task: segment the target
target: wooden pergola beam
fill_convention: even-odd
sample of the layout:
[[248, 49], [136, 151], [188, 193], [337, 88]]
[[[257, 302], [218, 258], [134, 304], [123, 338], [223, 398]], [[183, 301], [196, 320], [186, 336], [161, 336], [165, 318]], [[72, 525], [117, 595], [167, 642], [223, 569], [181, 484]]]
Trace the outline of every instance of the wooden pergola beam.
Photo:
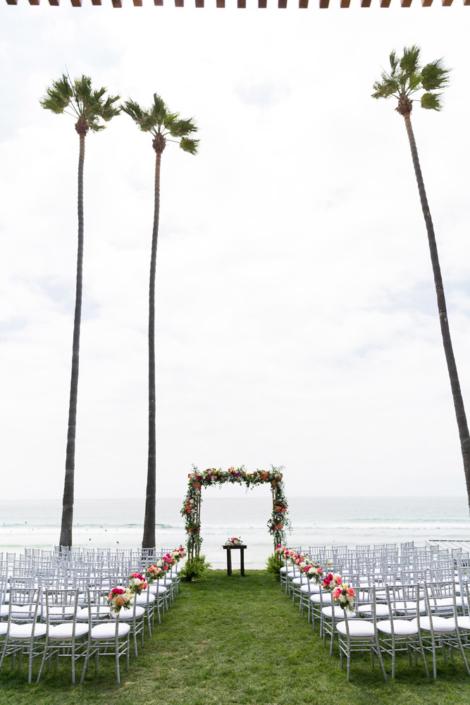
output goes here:
[[133, 5], [136, 7], [142, 7], [143, 5], [142, 0], [133, 0]]
[[[309, 9], [309, 0], [298, 0], [298, 9]], [[411, 7], [413, 0], [395, 0], [396, 3], [400, 2], [402, 8], [407, 8]], [[319, 4], [319, 9], [328, 9], [330, 6], [330, 0], [318, 0]], [[374, 0], [374, 2], [380, 2], [380, 8], [389, 8], [392, 0]], [[113, 8], [123, 8], [123, 0], [111, 0]], [[351, 0], [339, 0], [341, 8], [346, 9], [351, 6]], [[362, 8], [370, 8], [373, 0], [360, 0], [360, 4]], [[278, 9], [286, 9], [288, 0], [277, 0], [277, 3]], [[237, 8], [242, 9], [246, 9], [247, 5], [247, 0], [237, 0]], [[226, 0], [216, 0], [216, 7], [223, 10], [226, 6]], [[259, 9], [267, 9], [267, 0], [257, 0]], [[194, 0], [196, 8], [205, 8], [205, 0]], [[70, 0], [72, 7], [82, 7], [82, 0]], [[422, 7], [431, 7], [434, 0], [421, 0]], [[453, 5], [453, 0], [441, 0], [442, 6], [449, 7]], [[132, 0], [134, 7], [143, 7], [143, 0]], [[50, 6], [59, 6], [60, 0], [47, 0]], [[33, 6], [39, 6], [41, 0], [28, 0], [29, 4]], [[102, 0], [91, 0], [92, 6], [102, 6]], [[175, 0], [175, 7], [184, 7], [184, 0]], [[154, 0], [154, 6], [164, 6], [164, 0]], [[5, 0], [8, 5], [18, 5], [18, 0]], [[470, 0], [463, 0], [463, 6], [470, 6]], [[256, 0], [248, 0], [251, 2], [256, 2]], [[271, 0], [273, 4], [276, 0]]]
[[329, 0], [320, 0], [319, 5], [320, 9], [328, 9], [329, 5]]
[[196, 8], [204, 8], [204, 0], [195, 0], [195, 4]]
[[7, 4], [12, 5], [17, 5], [17, 0], [6, 0], [7, 2]]

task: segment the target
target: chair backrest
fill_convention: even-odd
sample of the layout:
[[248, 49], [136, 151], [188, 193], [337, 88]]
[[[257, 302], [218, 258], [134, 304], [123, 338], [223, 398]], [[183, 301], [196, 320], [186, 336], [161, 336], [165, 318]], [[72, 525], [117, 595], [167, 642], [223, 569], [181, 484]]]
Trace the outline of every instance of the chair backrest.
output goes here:
[[424, 590], [427, 613], [432, 622], [432, 616], [449, 617], [457, 619], [455, 584], [454, 580], [441, 582], [429, 582], [427, 580], [424, 584]]
[[418, 584], [405, 585], [401, 584], [399, 585], [387, 585], [386, 590], [387, 602], [389, 609], [389, 615], [392, 622], [392, 634], [393, 632], [393, 620], [397, 618], [404, 620], [410, 620], [416, 618], [418, 614], [424, 611], [423, 587]]
[[45, 616], [48, 625], [72, 620], [75, 624], [77, 614], [79, 589], [47, 589], [42, 591], [42, 603], [43, 617]]
[[10, 625], [13, 622], [36, 622], [39, 610], [41, 595], [41, 590], [36, 587], [29, 587], [19, 586], [16, 582], [10, 587], [9, 602], [9, 608], [8, 621]]

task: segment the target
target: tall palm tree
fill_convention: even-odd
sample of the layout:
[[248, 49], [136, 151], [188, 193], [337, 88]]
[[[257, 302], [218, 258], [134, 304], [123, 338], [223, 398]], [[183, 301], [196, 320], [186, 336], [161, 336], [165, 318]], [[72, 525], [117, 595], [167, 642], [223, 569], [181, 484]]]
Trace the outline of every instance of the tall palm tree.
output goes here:
[[115, 104], [119, 96], [106, 96], [106, 87], [93, 91], [91, 78], [84, 76], [72, 81], [68, 75], [63, 75], [60, 79], [52, 82], [52, 87], [47, 88], [45, 96], [40, 102], [43, 108], [58, 114], [65, 113], [77, 119], [75, 129], [79, 136], [78, 191], [78, 243], [75, 310], [74, 318], [72, 364], [66, 454], [65, 476], [60, 541], [61, 546], [72, 546], [72, 537], [74, 493], [75, 451], [77, 404], [79, 369], [79, 353], [82, 295], [84, 230], [83, 183], [85, 148], [85, 138], [89, 130], [96, 133], [104, 128], [100, 120], [108, 122], [121, 111]]
[[150, 133], [153, 137], [152, 146], [156, 154], [154, 193], [154, 212], [150, 267], [148, 347], [149, 351], [149, 403], [148, 418], [149, 422], [148, 445], [148, 463], [144, 528], [142, 548], [153, 548], [155, 544], [156, 475], [156, 424], [155, 381], [155, 282], [160, 203], [160, 186], [161, 158], [167, 142], [177, 142], [182, 150], [191, 154], [196, 154], [199, 141], [188, 136], [198, 131], [192, 119], [180, 119], [179, 113], [171, 113], [160, 96], [154, 93], [152, 105], [147, 111], [131, 100], [127, 101], [122, 108], [134, 121], [141, 131]]
[[436, 60], [422, 67], [420, 63], [420, 48], [416, 46], [404, 49], [401, 59], [393, 51], [390, 56], [390, 72], [383, 72], [380, 81], [375, 82], [372, 96], [376, 99], [394, 97], [398, 100], [397, 112], [404, 117], [427, 232], [437, 298], [437, 302], [442, 336], [453, 398], [461, 446], [467, 490], [468, 500], [470, 507], [470, 437], [450, 333], [443, 282], [441, 273], [433, 224], [427, 198], [411, 121], [411, 114], [416, 93], [423, 91], [420, 98], [421, 108], [438, 111], [442, 109], [441, 90], [448, 84], [449, 72], [443, 65], [442, 60]]

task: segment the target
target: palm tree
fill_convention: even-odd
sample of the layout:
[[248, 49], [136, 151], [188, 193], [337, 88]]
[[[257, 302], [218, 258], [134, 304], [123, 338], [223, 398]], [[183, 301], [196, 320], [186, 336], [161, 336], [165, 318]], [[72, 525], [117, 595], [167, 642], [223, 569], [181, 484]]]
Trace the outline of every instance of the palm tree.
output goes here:
[[42, 107], [58, 114], [65, 113], [77, 118], [75, 129], [79, 136], [78, 193], [78, 246], [72, 362], [68, 423], [65, 476], [60, 541], [60, 546], [72, 546], [73, 517], [76, 423], [79, 368], [79, 351], [82, 297], [84, 222], [83, 195], [83, 179], [85, 148], [85, 138], [89, 130], [97, 132], [105, 128], [99, 120], [109, 121], [121, 111], [114, 105], [120, 96], [106, 96], [106, 87], [93, 91], [91, 79], [85, 75], [72, 81], [68, 75], [63, 75], [60, 79], [52, 82], [52, 87], [47, 88], [45, 96], [40, 102]]
[[470, 438], [467, 421], [451, 339], [443, 284], [433, 224], [427, 198], [411, 121], [411, 115], [415, 94], [422, 91], [420, 102], [422, 108], [438, 111], [442, 108], [441, 91], [448, 84], [449, 70], [444, 68], [442, 60], [436, 60], [421, 68], [420, 61], [420, 48], [416, 46], [404, 49], [402, 58], [398, 58], [395, 52], [390, 53], [390, 61], [391, 69], [389, 73], [383, 72], [380, 81], [375, 82], [372, 96], [376, 99], [394, 97], [398, 100], [397, 112], [404, 117], [425, 222], [427, 231], [436, 292], [441, 331], [453, 398], [461, 446], [467, 490], [468, 500], [470, 507]]
[[155, 399], [155, 282], [160, 203], [160, 184], [161, 158], [167, 142], [177, 142], [183, 151], [196, 154], [199, 141], [188, 136], [197, 131], [192, 119], [180, 119], [179, 113], [170, 113], [166, 105], [160, 96], [154, 94], [151, 109], [143, 110], [136, 102], [129, 100], [121, 107], [134, 121], [142, 132], [149, 132], [153, 137], [152, 146], [156, 154], [154, 193], [154, 214], [151, 253], [149, 295], [149, 322], [148, 337], [149, 359], [149, 404], [148, 417], [149, 423], [148, 446], [148, 464], [144, 528], [142, 548], [151, 548], [155, 547], [156, 472], [156, 422]]

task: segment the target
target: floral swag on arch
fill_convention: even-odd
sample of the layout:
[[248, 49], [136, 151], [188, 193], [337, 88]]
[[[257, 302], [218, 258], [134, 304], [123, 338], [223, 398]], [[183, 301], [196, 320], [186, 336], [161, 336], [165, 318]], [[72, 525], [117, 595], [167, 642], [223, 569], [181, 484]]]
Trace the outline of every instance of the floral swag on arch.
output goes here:
[[272, 495], [272, 514], [267, 523], [268, 529], [274, 540], [274, 547], [285, 542], [285, 528], [289, 527], [287, 500], [285, 496], [282, 471], [283, 467], [272, 467], [270, 471], [258, 470], [252, 473], [247, 473], [243, 466], [239, 468], [230, 467], [226, 472], [220, 469], [208, 469], [201, 472], [193, 465], [193, 472], [189, 475], [188, 488], [181, 513], [185, 520], [185, 525], [187, 536], [188, 562], [200, 557], [200, 550], [203, 540], [201, 536], [201, 516], [202, 488], [228, 483], [244, 485], [249, 488], [262, 484], [269, 484]]

